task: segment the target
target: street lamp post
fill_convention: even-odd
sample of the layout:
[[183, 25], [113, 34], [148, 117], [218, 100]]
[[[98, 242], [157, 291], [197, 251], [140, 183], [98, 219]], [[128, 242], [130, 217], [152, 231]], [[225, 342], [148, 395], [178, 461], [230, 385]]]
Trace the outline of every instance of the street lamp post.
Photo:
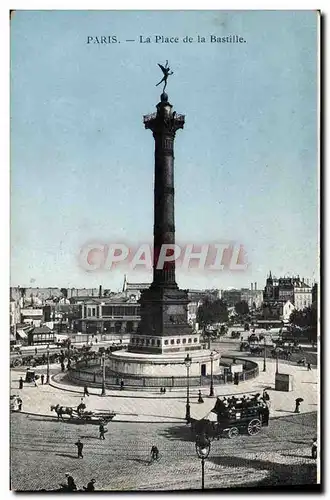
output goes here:
[[210, 355], [211, 361], [211, 374], [210, 387], [210, 391], [209, 396], [212, 397], [214, 396], [213, 376], [213, 366], [214, 354], [212, 351]]
[[68, 356], [67, 369], [70, 370], [71, 366], [71, 350], [70, 352], [71, 344], [71, 339], [69, 339], [68, 344]]
[[190, 410], [189, 391], [189, 371], [191, 364], [192, 360], [188, 353], [184, 361], [187, 369], [187, 390], [186, 409], [186, 420], [188, 424], [190, 420]]
[[205, 435], [206, 434], [201, 434], [203, 435], [197, 437], [195, 445], [197, 454], [200, 459], [201, 459], [202, 469], [202, 488], [200, 489], [204, 490], [205, 463], [205, 459], [209, 456], [211, 446], [210, 441]]
[[49, 384], [49, 380], [50, 376], [49, 371], [50, 371], [49, 362], [49, 347], [47, 347], [47, 365], [46, 380], [46, 384]]
[[105, 353], [103, 353], [102, 356], [102, 387], [101, 396], [105, 396], [106, 395], [105, 384]]
[[264, 337], [264, 355], [263, 368], [263, 372], [266, 372], [266, 337]]

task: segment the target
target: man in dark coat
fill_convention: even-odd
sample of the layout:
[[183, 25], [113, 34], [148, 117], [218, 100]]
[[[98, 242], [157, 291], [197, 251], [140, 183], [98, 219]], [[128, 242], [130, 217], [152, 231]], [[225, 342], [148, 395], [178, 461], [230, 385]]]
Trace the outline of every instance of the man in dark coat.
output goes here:
[[41, 380], [42, 385], [44, 385], [44, 374], [41, 374], [41, 378], [40, 376]]
[[295, 408], [294, 412], [296, 413], [300, 413], [300, 405], [302, 401], [302, 399], [301, 398], [297, 398], [295, 401]]
[[94, 483], [97, 481], [94, 479], [93, 479], [87, 484], [86, 488], [84, 485], [84, 491], [92, 492], [95, 491]]
[[83, 458], [82, 452], [83, 450], [84, 445], [83, 444], [80, 439], [80, 437], [77, 442], [75, 444], [77, 447], [78, 454], [78, 458]]
[[22, 377], [20, 377], [19, 382], [19, 389], [23, 389], [23, 381]]
[[99, 432], [100, 434], [99, 439], [101, 439], [105, 440], [105, 434], [106, 430], [105, 429], [104, 424], [101, 420], [99, 427]]
[[89, 396], [89, 393], [87, 385], [85, 385], [84, 388], [84, 396]]
[[76, 491], [77, 489], [77, 487], [72, 476], [68, 473], [65, 474], [65, 475], [67, 479], [67, 487], [68, 491]]
[[158, 460], [159, 456], [159, 451], [157, 447], [158, 446], [153, 445], [151, 449], [151, 456], [152, 460]]

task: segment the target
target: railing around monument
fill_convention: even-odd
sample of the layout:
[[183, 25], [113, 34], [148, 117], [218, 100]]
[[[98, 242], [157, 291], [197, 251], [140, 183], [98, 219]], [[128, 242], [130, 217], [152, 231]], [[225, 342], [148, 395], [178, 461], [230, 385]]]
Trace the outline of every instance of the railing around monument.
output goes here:
[[[114, 387], [120, 387], [121, 381], [124, 381], [124, 387], [139, 388], [158, 388], [165, 387], [170, 389], [173, 388], [187, 387], [187, 377], [151, 377], [131, 376], [116, 374], [112, 372], [106, 367], [105, 385], [109, 388]], [[213, 375], [213, 381], [214, 385], [226, 384], [234, 382], [234, 376], [229, 370], [230, 365], [233, 364], [233, 359], [235, 359], [235, 364], [243, 364], [243, 371], [238, 373], [238, 377], [241, 382], [252, 379], [258, 376], [259, 372], [259, 368], [257, 363], [248, 359], [241, 358], [221, 357], [221, 365], [225, 368], [229, 368], [222, 373]], [[96, 359], [85, 361], [81, 361], [72, 366], [69, 372], [69, 376], [72, 381], [76, 383], [86, 383], [87, 385], [99, 387], [102, 385], [102, 378], [101, 359]], [[189, 386], [194, 387], [206, 386], [210, 385], [210, 376], [191, 376], [189, 379]]]

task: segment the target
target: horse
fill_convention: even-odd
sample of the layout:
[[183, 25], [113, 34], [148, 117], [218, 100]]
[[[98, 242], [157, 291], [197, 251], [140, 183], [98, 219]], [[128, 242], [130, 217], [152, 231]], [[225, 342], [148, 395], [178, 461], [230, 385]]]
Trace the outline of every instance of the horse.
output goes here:
[[74, 411], [72, 407], [66, 407], [58, 404], [56, 405], [51, 405], [50, 410], [53, 411], [54, 409], [57, 415], [59, 421], [60, 417], [62, 421], [64, 421], [63, 416], [64, 415], [68, 415], [70, 416], [70, 420], [73, 416], [73, 411]]

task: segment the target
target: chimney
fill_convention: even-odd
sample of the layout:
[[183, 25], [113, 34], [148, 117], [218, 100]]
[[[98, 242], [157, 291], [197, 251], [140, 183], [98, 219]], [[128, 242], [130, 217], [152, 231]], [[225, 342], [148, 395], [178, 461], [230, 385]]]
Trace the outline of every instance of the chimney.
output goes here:
[[257, 282], [255, 282], [254, 286], [255, 284], [255, 292], [257, 289]]
[[99, 298], [102, 298], [102, 285], [100, 285], [99, 288]]
[[253, 291], [253, 283], [251, 283], [251, 291]]

